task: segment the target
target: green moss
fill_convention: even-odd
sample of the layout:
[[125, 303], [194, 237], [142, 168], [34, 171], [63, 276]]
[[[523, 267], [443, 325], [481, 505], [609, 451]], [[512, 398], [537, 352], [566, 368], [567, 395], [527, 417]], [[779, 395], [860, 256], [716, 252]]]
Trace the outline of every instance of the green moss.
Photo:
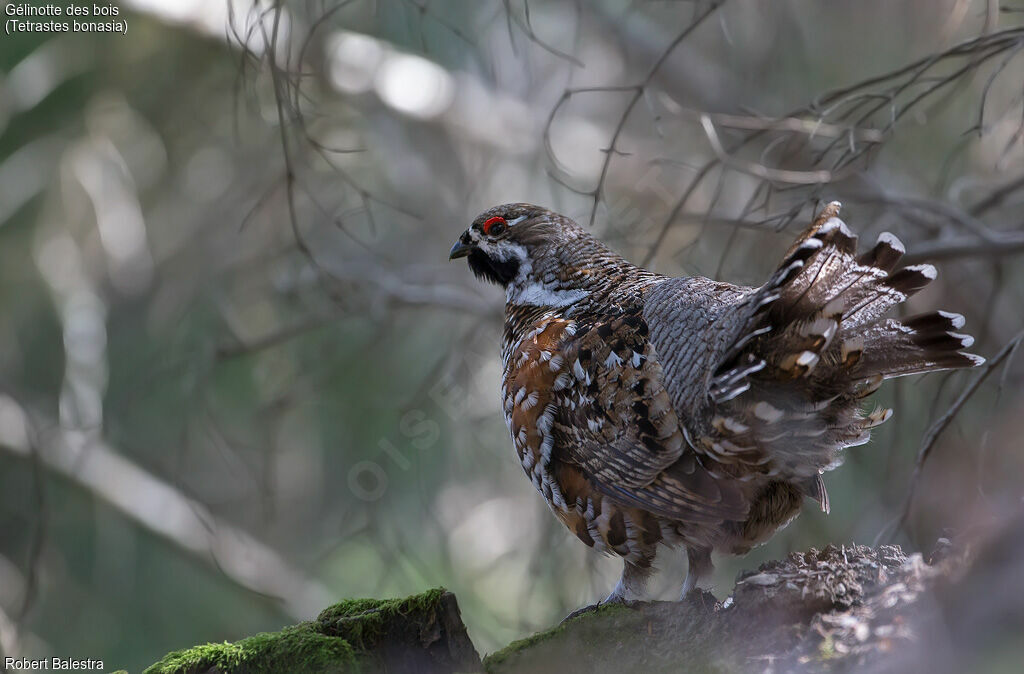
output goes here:
[[592, 611], [565, 621], [550, 629], [513, 642], [502, 649], [490, 654], [483, 659], [484, 669], [489, 672], [498, 668], [521, 651], [531, 648], [539, 644], [557, 639], [568, 627], [577, 625], [597, 618], [623, 612], [631, 613], [635, 610], [621, 604], [616, 603], [603, 605]]
[[334, 618], [351, 616], [377, 609], [392, 600], [383, 600], [368, 598], [357, 598], [344, 600], [323, 610], [318, 616], [317, 620], [321, 622], [328, 621]]
[[836, 655], [835, 647], [833, 637], [830, 635], [826, 635], [819, 647], [819, 656], [821, 660], [832, 660]]
[[195, 674], [213, 667], [225, 674], [238, 671], [259, 672], [301, 671], [306, 672], [359, 672], [365, 662], [361, 655], [372, 648], [382, 636], [387, 623], [394, 615], [435, 611], [445, 590], [438, 587], [421, 594], [401, 599], [382, 600], [372, 599], [353, 599], [340, 602], [324, 610], [316, 620], [285, 628], [279, 632], [258, 634], [234, 643], [208, 644], [170, 653], [146, 670], [144, 674]]
[[374, 599], [352, 599], [343, 601], [326, 609], [319, 614], [317, 621], [323, 631], [344, 638], [359, 650], [371, 649], [383, 635], [385, 626], [394, 616], [415, 613], [427, 614], [436, 610], [446, 589], [442, 588], [435, 588], [424, 593], [401, 599], [380, 600]]
[[315, 629], [315, 623], [303, 623], [275, 633], [261, 633], [234, 643], [206, 644], [168, 654], [159, 662], [146, 669], [144, 674], [188, 674], [205, 671], [212, 666], [223, 673], [243, 670], [247, 672], [269, 672], [292, 671], [299, 665], [304, 672], [358, 672], [360, 668], [356, 652], [348, 642], [343, 639], [322, 634]]
[[338, 618], [349, 617], [375, 611], [387, 616], [398, 614], [404, 615], [414, 611], [431, 611], [439, 604], [442, 596], [447, 591], [443, 587], [429, 590], [421, 594], [399, 599], [382, 600], [378, 599], [348, 599], [329, 607], [320, 613], [317, 619], [322, 624]]

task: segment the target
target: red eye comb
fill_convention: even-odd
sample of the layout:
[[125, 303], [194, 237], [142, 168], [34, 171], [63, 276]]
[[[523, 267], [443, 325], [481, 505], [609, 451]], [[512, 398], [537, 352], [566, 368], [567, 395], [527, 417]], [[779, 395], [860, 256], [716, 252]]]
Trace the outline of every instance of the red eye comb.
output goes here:
[[503, 225], [506, 224], [506, 220], [502, 217], [498, 216], [494, 216], [485, 221], [482, 226], [482, 229], [485, 234], [489, 234], [491, 229], [494, 225], [499, 223]]

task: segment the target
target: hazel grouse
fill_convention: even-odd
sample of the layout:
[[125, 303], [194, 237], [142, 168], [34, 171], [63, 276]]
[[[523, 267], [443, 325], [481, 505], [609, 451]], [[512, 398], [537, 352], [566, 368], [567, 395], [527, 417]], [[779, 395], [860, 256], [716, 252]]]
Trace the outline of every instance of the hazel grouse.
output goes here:
[[466, 257], [473, 273], [506, 289], [502, 392], [504, 416], [523, 469], [558, 518], [586, 545], [623, 558], [623, 574], [606, 601], [640, 599], [659, 544], [685, 547], [690, 567], [681, 592], [684, 597], [711, 569], [711, 552], [743, 554], [795, 518], [807, 497], [828, 513], [829, 501], [821, 475], [839, 464], [843, 448], [867, 443], [871, 429], [890, 417], [891, 409], [864, 413], [863, 402], [886, 378], [981, 364], [983, 358], [963, 352], [974, 340], [959, 332], [964, 317], [939, 310], [898, 321], [884, 315], [937, 277], [935, 268], [927, 263], [896, 268], [905, 248], [895, 236], [884, 232], [871, 249], [857, 256], [856, 238], [838, 217], [839, 203], [830, 203], [793, 245], [767, 283], [756, 289], [695, 277], [669, 278], [628, 263], [567, 217], [525, 202], [498, 206], [481, 214], [451, 248], [450, 259]]

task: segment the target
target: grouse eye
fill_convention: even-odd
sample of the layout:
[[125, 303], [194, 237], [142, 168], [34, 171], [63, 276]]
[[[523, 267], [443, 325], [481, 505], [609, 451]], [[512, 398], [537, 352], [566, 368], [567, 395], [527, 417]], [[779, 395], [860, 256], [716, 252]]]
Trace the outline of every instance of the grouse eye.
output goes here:
[[504, 230], [507, 224], [505, 219], [499, 216], [491, 217], [483, 223], [482, 228], [485, 235], [494, 236], [501, 234]]

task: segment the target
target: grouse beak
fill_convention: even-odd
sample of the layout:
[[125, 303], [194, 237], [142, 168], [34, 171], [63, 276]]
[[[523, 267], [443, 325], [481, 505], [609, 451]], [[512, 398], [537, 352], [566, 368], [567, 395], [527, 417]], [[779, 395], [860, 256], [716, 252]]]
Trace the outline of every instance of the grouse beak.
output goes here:
[[473, 247], [473, 246], [469, 239], [468, 233], [464, 233], [455, 243], [450, 250], [449, 260], [451, 260], [468, 256]]

